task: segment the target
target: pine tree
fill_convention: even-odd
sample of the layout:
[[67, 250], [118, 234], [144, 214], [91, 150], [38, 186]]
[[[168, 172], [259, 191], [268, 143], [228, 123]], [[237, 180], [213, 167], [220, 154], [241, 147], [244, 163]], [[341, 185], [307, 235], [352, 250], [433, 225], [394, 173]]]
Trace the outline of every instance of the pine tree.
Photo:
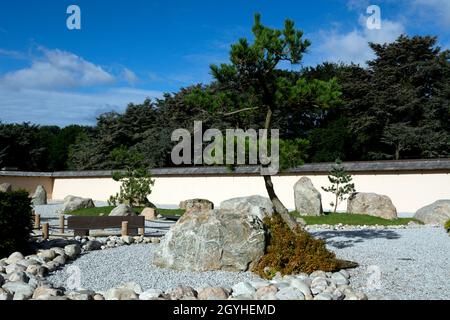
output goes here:
[[325, 192], [329, 192], [335, 194], [335, 201], [330, 203], [333, 208], [334, 206], [333, 213], [336, 213], [338, 205], [347, 198], [347, 196], [355, 192], [355, 186], [352, 182], [352, 176], [346, 172], [341, 160], [337, 159], [335, 164], [329, 174], [328, 177], [331, 186], [327, 187], [321, 187]]

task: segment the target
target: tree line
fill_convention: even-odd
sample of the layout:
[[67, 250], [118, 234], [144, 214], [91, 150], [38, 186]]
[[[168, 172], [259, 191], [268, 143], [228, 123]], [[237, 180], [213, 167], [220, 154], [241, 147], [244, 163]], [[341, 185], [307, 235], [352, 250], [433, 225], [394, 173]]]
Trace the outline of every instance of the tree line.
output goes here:
[[[130, 104], [123, 113], [111, 112], [100, 115], [95, 126], [82, 126], [74, 125], [63, 128], [29, 124], [0, 124], [0, 168], [13, 167], [22, 170], [42, 171], [116, 169], [132, 166], [151, 168], [172, 166], [170, 155], [175, 142], [170, 141], [173, 130], [180, 128], [193, 129], [193, 121], [203, 121], [204, 130], [214, 128], [224, 130], [228, 128], [256, 129], [265, 128], [268, 114], [257, 107], [265, 102], [264, 91], [274, 88], [270, 103], [276, 104], [271, 119], [271, 127], [280, 129], [282, 163], [284, 168], [298, 165], [304, 162], [333, 162], [338, 158], [344, 161], [399, 159], [450, 157], [450, 51], [438, 48], [436, 36], [400, 36], [395, 42], [388, 44], [369, 44], [376, 56], [365, 65], [325, 63], [293, 72], [277, 68], [262, 82], [267, 88], [257, 86], [256, 81], [258, 74], [253, 65], [235, 61], [231, 65], [212, 66], [214, 80], [209, 84], [196, 84], [154, 100], [148, 99], [141, 104]], [[231, 48], [231, 59], [247, 58], [259, 54], [243, 41]], [[304, 48], [297, 44], [298, 52], [290, 52], [288, 57], [300, 60], [308, 44], [305, 39]], [[270, 48], [272, 39], [267, 39], [265, 46]]]

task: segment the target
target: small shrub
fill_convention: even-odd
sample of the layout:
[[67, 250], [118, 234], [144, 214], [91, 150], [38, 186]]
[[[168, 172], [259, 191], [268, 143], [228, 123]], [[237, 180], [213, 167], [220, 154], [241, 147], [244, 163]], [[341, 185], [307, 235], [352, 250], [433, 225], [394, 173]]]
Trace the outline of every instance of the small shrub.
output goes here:
[[19, 251], [23, 252], [27, 251], [29, 244], [30, 234], [32, 230], [32, 216], [31, 201], [27, 192], [25, 191], [15, 191], [13, 192], [0, 192], [0, 257], [6, 256], [15, 251]]
[[110, 205], [125, 204], [129, 205], [132, 207], [138, 207], [147, 206], [151, 204], [146, 197], [151, 194], [152, 188], [154, 181], [151, 177], [151, 174], [145, 169], [129, 169], [124, 173], [117, 172], [113, 174], [113, 180], [121, 182], [120, 191], [115, 196], [111, 196], [108, 201]]
[[355, 267], [356, 264], [343, 261], [337, 259], [334, 253], [326, 249], [325, 242], [322, 240], [316, 239], [307, 232], [303, 230], [298, 229], [296, 233], [292, 232], [285, 224], [279, 215], [275, 215], [271, 218], [265, 218], [265, 224], [268, 228], [269, 234], [269, 241], [266, 253], [254, 267], [252, 271], [263, 277], [271, 279], [279, 271], [282, 275], [293, 274], [304, 272], [309, 274], [317, 270], [327, 271], [334, 271], [344, 267]]
[[444, 229], [445, 227], [446, 231], [450, 233], [450, 220], [448, 220], [445, 224]]
[[332, 185], [328, 187], [321, 187], [326, 192], [332, 193], [335, 197], [335, 201], [330, 203], [333, 208], [334, 206], [333, 213], [336, 213], [338, 205], [347, 198], [347, 196], [355, 192], [355, 186], [352, 182], [352, 176], [346, 172], [341, 160], [337, 159], [328, 176], [329, 181]]

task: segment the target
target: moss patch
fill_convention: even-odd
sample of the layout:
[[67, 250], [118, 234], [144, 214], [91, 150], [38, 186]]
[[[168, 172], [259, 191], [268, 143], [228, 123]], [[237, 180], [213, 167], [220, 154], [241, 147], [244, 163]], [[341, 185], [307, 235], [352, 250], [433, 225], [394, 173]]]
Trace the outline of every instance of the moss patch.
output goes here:
[[326, 249], [325, 241], [312, 237], [308, 232], [299, 229], [296, 233], [292, 232], [285, 224], [279, 215], [275, 215], [271, 218], [265, 218], [265, 224], [268, 229], [269, 234], [268, 245], [266, 253], [255, 266], [252, 271], [265, 278], [271, 279], [279, 271], [282, 275], [295, 274], [304, 272], [309, 274], [317, 270], [328, 272], [334, 271], [345, 268], [352, 268], [358, 265], [352, 262], [337, 259], [334, 253]]

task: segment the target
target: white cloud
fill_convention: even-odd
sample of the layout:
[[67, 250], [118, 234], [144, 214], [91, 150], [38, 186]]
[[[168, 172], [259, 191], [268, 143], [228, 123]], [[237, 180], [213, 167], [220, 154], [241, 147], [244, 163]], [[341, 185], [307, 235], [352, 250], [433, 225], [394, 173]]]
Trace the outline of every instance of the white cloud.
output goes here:
[[365, 26], [366, 18], [361, 16], [359, 20], [360, 27], [348, 32], [341, 32], [337, 29], [320, 31], [318, 45], [312, 47], [310, 51], [318, 56], [321, 61], [326, 61], [364, 64], [368, 60], [372, 59], [374, 55], [368, 44], [370, 42], [378, 43], [380, 44], [393, 42], [399, 36], [406, 31], [402, 23], [383, 19], [381, 29], [376, 29], [370, 30]]
[[122, 74], [123, 77], [128, 83], [132, 85], [136, 84], [139, 80], [138, 76], [131, 70], [127, 68], [124, 68]]
[[0, 77], [0, 86], [7, 86], [12, 88], [21, 89], [25, 88], [32, 89], [49, 89], [82, 87], [112, 84], [116, 78], [101, 67], [89, 62], [78, 56], [72, 53], [56, 49], [52, 50], [41, 48], [40, 49], [44, 56], [32, 59], [30, 67], [10, 72]]
[[450, 26], [450, 0], [414, 0], [413, 4], [416, 8], [416, 11], [423, 16], [427, 17], [429, 19], [439, 23], [445, 26]]
[[60, 92], [52, 90], [30, 89], [11, 90], [7, 88], [0, 87], [0, 120], [3, 122], [17, 122], [19, 123], [29, 121], [33, 123], [57, 125], [63, 126], [71, 124], [91, 124], [95, 123], [95, 119], [99, 114], [113, 110], [122, 112], [129, 103], [141, 103], [147, 98], [162, 97], [162, 93], [157, 91], [145, 90], [124, 87], [120, 88], [110, 88], [97, 93], [69, 92]]

